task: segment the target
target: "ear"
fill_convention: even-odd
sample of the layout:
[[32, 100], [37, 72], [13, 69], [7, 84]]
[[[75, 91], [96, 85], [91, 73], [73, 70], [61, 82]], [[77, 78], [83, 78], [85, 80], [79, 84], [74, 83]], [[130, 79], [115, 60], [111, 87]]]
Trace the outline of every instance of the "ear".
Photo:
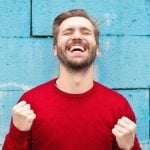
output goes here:
[[54, 45], [54, 56], [57, 56], [57, 47], [58, 46]]
[[100, 56], [101, 53], [100, 52], [99, 47], [97, 47], [96, 54], [96, 56]]

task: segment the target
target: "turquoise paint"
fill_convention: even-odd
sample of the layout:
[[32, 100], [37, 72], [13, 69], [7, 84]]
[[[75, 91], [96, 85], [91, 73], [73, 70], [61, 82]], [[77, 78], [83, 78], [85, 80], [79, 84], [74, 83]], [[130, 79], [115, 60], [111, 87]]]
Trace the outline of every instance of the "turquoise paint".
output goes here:
[[100, 46], [101, 51], [101, 55], [97, 60], [97, 65], [99, 69], [98, 72], [99, 76], [98, 80], [102, 82], [110, 87], [115, 88], [149, 88], [150, 86], [150, 80], [149, 76], [150, 72], [150, 37], [148, 36], [116, 36], [112, 37], [106, 36], [108, 37], [101, 37], [101, 48]]
[[149, 119], [148, 121], [149, 115], [149, 90], [145, 89], [147, 90], [135, 90], [131, 89], [133, 90], [118, 90], [118, 92], [124, 95], [127, 99], [128, 100], [132, 107], [134, 112], [135, 112], [137, 120], [137, 133], [140, 140], [140, 141], [144, 141], [144, 140], [148, 141], [149, 139]]
[[[93, 0], [95, 1], [89, 0], [74, 0], [76, 1], [68, 0], [58, 0], [60, 1], [50, 0], [40, 1], [36, 0], [32, 0], [33, 4], [33, 35], [50, 35], [51, 33], [51, 27], [54, 17], [58, 14], [63, 11], [66, 11], [70, 9], [82, 8], [87, 10], [90, 14], [96, 18], [100, 24], [101, 34], [104, 35], [150, 35], [150, 12], [149, 14], [150, 6], [150, 1], [146, 0], [139, 0], [141, 1], [133, 0], [122, 0], [124, 1], [116, 0]], [[41, 20], [40, 24], [39, 20]]]
[[13, 82], [26, 83], [27, 85], [32, 86], [39, 84], [52, 78], [57, 75], [57, 63], [56, 59], [53, 55], [52, 45], [52, 41], [49, 39], [33, 39], [29, 38], [17, 39], [8, 39], [4, 38], [6, 39], [0, 39], [0, 65], [2, 69], [0, 75], [0, 81], [2, 85], [2, 83]]
[[[73, 0], [47, 0], [43, 1], [37, 0], [1, 0], [0, 3], [0, 61], [0, 110], [0, 146], [8, 129], [11, 115], [11, 108], [17, 101], [23, 92], [33, 87], [54, 77], [58, 74], [58, 62], [53, 55], [52, 39], [46, 37], [51, 35], [51, 28], [52, 22], [55, 16], [62, 11], [77, 8], [84, 8], [93, 16], [99, 20], [101, 33], [100, 42], [100, 46], [101, 56], [97, 58], [95, 65], [95, 79], [112, 88], [121, 89], [118, 92], [122, 93], [128, 100], [136, 114], [138, 127], [137, 132], [141, 143], [143, 143], [143, 150], [150, 150], [149, 127], [149, 103], [150, 97], [149, 93], [150, 87], [150, 80], [149, 76], [150, 72], [150, 23], [150, 0], [144, 0], [139, 1], [135, 0], [125, 0], [120, 2], [119, 0], [114, 1], [112, 0], [79, 0], [81, 1]], [[32, 15], [31, 12], [31, 1], [32, 3]], [[33, 36], [29, 36], [31, 32]]]
[[14, 105], [15, 105], [19, 98], [23, 93], [23, 91], [21, 90], [19, 91], [0, 91], [0, 111], [1, 109], [0, 114], [0, 143], [3, 143], [4, 137], [8, 131], [9, 129], [9, 125], [11, 118], [11, 110]]
[[1, 0], [0, 3], [0, 37], [29, 37], [30, 35], [30, 0]]

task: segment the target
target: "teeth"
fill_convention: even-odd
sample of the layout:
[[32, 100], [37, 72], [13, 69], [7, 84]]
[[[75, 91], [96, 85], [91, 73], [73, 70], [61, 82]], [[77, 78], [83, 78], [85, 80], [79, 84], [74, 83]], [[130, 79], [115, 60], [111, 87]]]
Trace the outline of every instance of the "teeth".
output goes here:
[[74, 51], [82, 51], [83, 53], [84, 49], [82, 46], [72, 46], [70, 50], [71, 52]]

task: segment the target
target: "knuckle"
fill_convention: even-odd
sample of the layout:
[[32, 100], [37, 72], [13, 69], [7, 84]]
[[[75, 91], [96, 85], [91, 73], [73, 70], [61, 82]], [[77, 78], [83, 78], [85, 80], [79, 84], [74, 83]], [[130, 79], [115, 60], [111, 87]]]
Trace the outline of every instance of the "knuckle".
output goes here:
[[15, 105], [12, 109], [12, 112], [16, 112], [16, 107]]
[[34, 114], [34, 111], [33, 110], [29, 110], [28, 112], [30, 115]]
[[120, 124], [122, 123], [122, 119], [118, 119], [117, 123]]
[[30, 109], [31, 108], [30, 104], [25, 105]]
[[135, 130], [137, 127], [137, 126], [134, 122], [133, 127]]
[[13, 109], [12, 112], [14, 114], [18, 114], [19, 112], [19, 110], [15, 109]]
[[136, 125], [132, 125], [130, 128], [130, 132], [131, 130], [132, 132], [136, 130]]
[[115, 129], [118, 129], [120, 127], [117, 125], [115, 125]]

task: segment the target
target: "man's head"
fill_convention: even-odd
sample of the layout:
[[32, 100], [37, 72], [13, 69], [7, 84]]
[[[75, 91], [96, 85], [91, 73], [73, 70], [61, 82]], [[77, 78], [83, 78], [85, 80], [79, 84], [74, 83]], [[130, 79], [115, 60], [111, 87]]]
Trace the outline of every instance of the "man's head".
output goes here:
[[76, 71], [82, 70], [87, 68], [92, 65], [92, 64], [95, 59], [95, 58], [99, 51], [98, 49], [99, 47], [99, 31], [96, 24], [89, 16], [84, 10], [76, 9], [78, 10], [71, 10], [67, 12], [65, 12], [56, 17], [54, 21], [53, 29], [54, 43], [54, 49], [55, 55], [57, 55], [62, 65], [63, 65], [69, 69]]
[[55, 18], [53, 25], [53, 32], [54, 44], [55, 46], [57, 42], [57, 38], [59, 31], [59, 27], [62, 22], [67, 19], [73, 17], [83, 17], [89, 20], [92, 24], [94, 28], [94, 32], [97, 45], [99, 45], [99, 36], [100, 32], [99, 34], [99, 29], [98, 29], [96, 20], [88, 15], [87, 12], [82, 9], [74, 9], [76, 10], [72, 10], [65, 12], [62, 13]]

